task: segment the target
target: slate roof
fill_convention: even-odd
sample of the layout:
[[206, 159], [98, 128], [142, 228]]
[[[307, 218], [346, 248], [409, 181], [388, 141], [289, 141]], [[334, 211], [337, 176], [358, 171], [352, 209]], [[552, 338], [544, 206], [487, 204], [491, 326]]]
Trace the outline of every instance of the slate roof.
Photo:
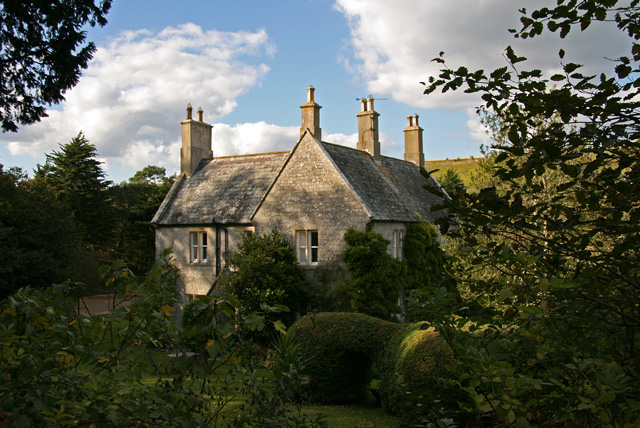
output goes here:
[[[151, 222], [161, 226], [181, 225], [230, 224], [250, 224], [255, 211], [279, 173], [291, 152], [274, 153], [216, 158], [202, 161], [191, 177], [181, 177], [174, 185]], [[420, 173], [418, 166], [410, 162], [382, 156], [380, 164], [376, 164], [372, 156], [365, 152], [339, 145], [322, 142], [321, 147], [374, 221], [414, 222], [435, 220], [437, 215], [430, 211], [430, 207], [441, 202], [440, 198], [424, 189], [425, 180]], [[440, 186], [432, 178], [431, 185]]]
[[[339, 145], [323, 142], [322, 146], [365, 208], [373, 221], [415, 222], [420, 221], [434, 221], [438, 215], [430, 211], [430, 206], [442, 203], [441, 199], [423, 188], [426, 183], [424, 178], [420, 173], [419, 167], [411, 162], [382, 156], [380, 164], [376, 164], [373, 158], [369, 153]], [[435, 180], [431, 179], [430, 185], [439, 186]]]
[[289, 152], [215, 158], [210, 160], [202, 160], [191, 177], [182, 177], [174, 185], [151, 222], [158, 225], [189, 225], [218, 223], [223, 224], [247, 224], [251, 222], [251, 218], [265, 193], [284, 164]]

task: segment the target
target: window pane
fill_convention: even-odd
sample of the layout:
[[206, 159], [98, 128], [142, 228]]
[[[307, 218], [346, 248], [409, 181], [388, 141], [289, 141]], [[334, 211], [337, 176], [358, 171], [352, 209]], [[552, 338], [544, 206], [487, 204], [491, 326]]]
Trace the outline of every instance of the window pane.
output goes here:
[[307, 239], [306, 235], [306, 231], [296, 231], [297, 241], [298, 244], [297, 244], [299, 248], [306, 248], [306, 243]]
[[311, 263], [318, 263], [318, 249], [319, 248], [315, 247], [311, 249]]
[[191, 262], [197, 262], [198, 258], [198, 236], [197, 232], [190, 232], [190, 244], [191, 242], [190, 248], [191, 246], [190, 256]]
[[316, 231], [310, 231], [311, 239], [311, 247], [318, 247], [318, 232]]
[[203, 246], [207, 246], [207, 234], [206, 232], [202, 232], [202, 244]]
[[298, 259], [300, 264], [306, 264], [307, 260], [306, 251], [306, 231], [296, 231], [296, 239], [297, 253]]

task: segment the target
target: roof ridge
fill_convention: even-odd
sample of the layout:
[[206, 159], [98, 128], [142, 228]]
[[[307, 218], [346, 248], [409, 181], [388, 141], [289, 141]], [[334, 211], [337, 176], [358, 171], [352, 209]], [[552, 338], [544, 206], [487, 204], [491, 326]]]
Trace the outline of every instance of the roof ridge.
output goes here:
[[234, 158], [253, 157], [259, 156], [274, 155], [279, 155], [291, 152], [289, 151], [279, 151], [275, 152], [258, 153], [252, 154], [235, 155], [223, 156], [217, 156], [213, 158], [214, 161], [218, 159], [230, 159]]
[[[367, 154], [367, 155], [371, 156], [368, 152], [351, 147], [340, 144], [323, 141], [320, 141], [321, 144], [324, 144], [333, 146], [358, 152]], [[396, 161], [413, 163], [413, 162], [402, 159], [400, 159], [390, 156], [381, 154], [381, 158], [384, 158]]]

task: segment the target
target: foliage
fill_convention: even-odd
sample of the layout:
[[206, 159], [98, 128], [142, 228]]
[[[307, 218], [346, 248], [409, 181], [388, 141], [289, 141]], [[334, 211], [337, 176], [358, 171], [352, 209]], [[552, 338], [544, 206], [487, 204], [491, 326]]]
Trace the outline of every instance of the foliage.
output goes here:
[[453, 362], [453, 352], [445, 340], [437, 333], [423, 324], [408, 324], [396, 332], [386, 346], [386, 350], [379, 364], [381, 401], [384, 408], [399, 416], [407, 426], [425, 426], [430, 421], [439, 419], [443, 415], [458, 407], [456, 403], [464, 398], [463, 393], [451, 380], [452, 375], [447, 369]]
[[309, 376], [309, 398], [312, 402], [325, 403], [348, 403], [361, 402], [367, 394], [371, 378], [372, 364], [378, 361], [385, 349], [385, 345], [396, 331], [401, 328], [400, 324], [388, 322], [364, 314], [352, 313], [321, 313], [304, 316], [290, 328], [300, 342], [304, 355], [309, 359], [305, 374]]
[[342, 252], [342, 257], [349, 271], [348, 290], [349, 300], [354, 311], [385, 319], [391, 319], [392, 315], [399, 312], [397, 303], [400, 292], [401, 280], [400, 274], [402, 270], [400, 262], [388, 254], [387, 249], [390, 242], [374, 231], [359, 232], [349, 228], [343, 237], [348, 247]]
[[72, 219], [68, 212], [56, 199], [54, 192], [46, 184], [33, 181], [21, 174], [17, 177], [11, 172], [5, 172], [0, 164], [0, 242], [0, 299], [5, 298], [11, 293], [26, 285], [36, 288], [48, 287], [52, 282], [61, 282], [73, 273], [79, 245], [79, 237]]
[[111, 0], [102, 0], [97, 3], [93, 0], [79, 0], [25, 1], [5, 0], [0, 3], [0, 101], [0, 120], [3, 131], [17, 131], [19, 124], [31, 124], [46, 116], [46, 106], [63, 101], [65, 92], [77, 84], [82, 70], [86, 68], [96, 48], [92, 42], [86, 43], [86, 31], [83, 27], [87, 24], [104, 26], [107, 22], [105, 17], [111, 6]]
[[82, 232], [84, 241], [88, 244], [96, 246], [102, 246], [109, 236], [111, 218], [107, 190], [110, 183], [104, 179], [105, 175], [99, 162], [96, 158], [97, 154], [95, 146], [89, 142], [82, 132], [81, 132], [68, 143], [60, 146], [60, 151], [54, 151], [46, 156], [46, 164], [37, 171], [37, 178], [44, 179], [57, 193], [58, 199], [68, 207]]
[[448, 168], [444, 173], [439, 179], [439, 182], [444, 189], [450, 196], [455, 197], [458, 193], [463, 191], [465, 186], [460, 176], [453, 168]]
[[225, 289], [238, 298], [243, 312], [247, 313], [261, 311], [265, 305], [272, 307], [278, 305], [288, 307], [288, 312], [272, 313], [266, 316], [270, 320], [278, 319], [289, 326], [296, 318], [296, 312], [303, 311], [307, 298], [307, 284], [304, 277], [304, 273], [299, 266], [293, 249], [279, 231], [274, 230], [269, 233], [261, 236], [251, 235], [245, 236], [237, 251], [232, 254], [229, 260], [229, 264], [233, 272], [224, 285]]
[[[119, 297], [133, 292], [141, 296], [131, 307], [122, 306], [101, 317], [76, 313], [73, 283], [58, 284], [44, 291], [25, 289], [1, 303], [0, 322], [0, 369], [3, 375], [0, 385], [0, 413], [6, 426], [94, 426], [109, 427], [132, 426], [201, 427], [224, 426], [322, 426], [319, 422], [291, 412], [279, 396], [282, 392], [265, 384], [248, 362], [236, 363], [231, 358], [244, 352], [236, 336], [236, 302], [233, 298], [214, 296], [201, 301], [213, 314], [225, 314], [225, 321], [207, 325], [206, 332], [196, 332], [209, 336], [204, 352], [189, 356], [181, 346], [178, 333], [171, 317], [175, 296], [176, 273], [170, 267], [166, 258], [161, 258], [146, 277], [140, 280], [120, 262], [102, 270], [103, 278]], [[253, 406], [231, 406], [239, 397], [250, 400]], [[172, 351], [172, 357], [162, 356], [161, 350]], [[157, 376], [147, 376], [152, 368]]]
[[405, 289], [416, 289], [431, 288], [442, 284], [448, 281], [445, 273], [446, 255], [439, 243], [436, 229], [432, 224], [422, 222], [407, 224], [406, 235], [404, 239], [404, 246], [403, 250], [404, 254], [403, 261], [406, 276]]
[[322, 426], [326, 425], [322, 415], [317, 414], [314, 418], [310, 418], [302, 412], [302, 400], [305, 396], [305, 388], [308, 383], [308, 378], [303, 375], [307, 361], [301, 351], [300, 345], [295, 339], [294, 334], [287, 332], [278, 332], [272, 342], [268, 363], [269, 372], [266, 379], [257, 378], [250, 382], [251, 388], [251, 400], [247, 401], [245, 405], [250, 411], [245, 413], [250, 417], [245, 417], [235, 422], [242, 422], [243, 426], [249, 422], [250, 426], [269, 427], [282, 427], [282, 421], [274, 418], [274, 415], [284, 416], [292, 422], [291, 426], [307, 426], [307, 424]]
[[127, 181], [110, 187], [109, 192], [115, 212], [113, 233], [117, 235], [117, 242], [115, 250], [117, 257], [125, 261], [131, 270], [138, 275], [144, 274], [154, 262], [155, 256], [155, 230], [150, 222], [173, 184], [175, 177], [167, 177], [165, 168], [154, 166], [146, 166]]
[[[640, 306], [637, 262], [640, 257], [640, 117], [638, 68], [640, 28], [636, 24], [640, 11], [637, 1], [627, 2], [589, 0], [566, 2], [558, 0], [557, 6], [522, 14], [522, 29], [513, 32], [520, 38], [535, 37], [547, 29], [564, 37], [578, 24], [583, 32], [595, 21], [615, 26], [630, 37], [632, 55], [615, 59], [614, 75], [584, 76], [578, 64], [564, 62], [565, 51], [559, 51], [562, 72], [546, 78], [540, 70], [524, 70], [523, 61], [509, 46], [505, 53], [509, 65], [490, 72], [444, 68], [439, 77], [430, 79], [425, 92], [457, 90], [481, 94], [484, 105], [498, 120], [492, 175], [478, 194], [467, 194], [450, 202], [448, 208], [459, 214], [461, 231], [459, 278], [465, 280], [465, 294], [483, 306], [477, 310], [459, 310], [455, 316], [444, 314], [437, 326], [457, 354], [460, 384], [473, 400], [478, 419], [492, 426], [634, 426], [640, 422], [637, 361], [640, 326]], [[438, 298], [423, 302], [437, 313]], [[474, 334], [459, 330], [463, 326]]]
[[434, 332], [423, 330], [420, 324], [402, 325], [355, 313], [321, 313], [306, 316], [297, 321], [291, 328], [300, 344], [303, 353], [308, 359], [305, 373], [309, 378], [309, 397], [312, 402], [329, 403], [345, 403], [362, 402], [369, 390], [373, 371], [380, 377], [379, 394], [386, 409], [398, 414], [410, 424], [415, 424], [432, 414], [442, 405], [451, 405], [460, 394], [445, 380], [451, 376], [445, 369], [452, 360], [451, 348]]

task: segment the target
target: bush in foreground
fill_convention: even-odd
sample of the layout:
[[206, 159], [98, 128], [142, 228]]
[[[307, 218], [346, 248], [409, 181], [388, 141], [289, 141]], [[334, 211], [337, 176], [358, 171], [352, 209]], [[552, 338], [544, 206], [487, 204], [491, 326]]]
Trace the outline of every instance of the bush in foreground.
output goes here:
[[435, 331], [423, 330], [421, 324], [402, 325], [355, 313], [320, 313], [303, 317], [291, 327], [309, 360], [305, 373], [310, 378], [309, 397], [313, 402], [328, 403], [352, 403], [362, 401], [366, 396], [373, 374], [376, 370], [380, 380], [379, 391], [383, 406], [388, 410], [413, 419], [424, 416], [443, 405], [454, 406], [458, 392], [447, 381], [449, 375], [445, 367], [453, 361], [453, 354], [444, 340]]

